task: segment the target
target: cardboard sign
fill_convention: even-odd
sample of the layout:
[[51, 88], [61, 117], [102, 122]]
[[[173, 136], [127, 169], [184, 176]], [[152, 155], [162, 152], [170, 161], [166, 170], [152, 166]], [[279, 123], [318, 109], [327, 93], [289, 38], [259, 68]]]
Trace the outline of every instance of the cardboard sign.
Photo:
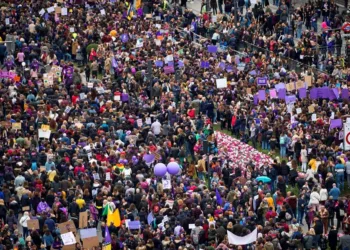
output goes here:
[[45, 172], [46, 171], [46, 167], [40, 167], [40, 172]]
[[251, 96], [252, 92], [251, 88], [247, 88], [246, 90], [248, 95], [249, 93]]
[[76, 250], [76, 248], [75, 244], [71, 245], [68, 245], [62, 246], [62, 250]]
[[88, 225], [88, 212], [86, 211], [84, 212], [80, 212], [79, 215], [79, 228], [86, 228]]
[[22, 211], [30, 211], [30, 206], [26, 206], [22, 208]]
[[17, 129], [18, 130], [19, 129], [20, 131], [21, 127], [21, 123], [19, 122], [15, 122], [17, 123], [12, 123], [12, 129]]
[[295, 88], [294, 83], [289, 83], [285, 85], [287, 86], [286, 87], [287, 91], [293, 91]]
[[312, 85], [312, 76], [305, 76], [305, 82], [306, 82], [308, 87], [311, 87]]
[[37, 219], [30, 219], [32, 220], [28, 220], [27, 223], [28, 229], [30, 230], [35, 229], [33, 230], [38, 230], [40, 229], [39, 224], [39, 220]]
[[296, 89], [304, 88], [305, 86], [304, 87], [304, 82], [300, 81], [299, 80], [296, 84]]
[[310, 105], [308, 108], [308, 113], [314, 113], [315, 110], [313, 105]]
[[69, 221], [62, 223], [58, 224], [58, 228], [59, 228], [61, 234], [68, 233], [68, 232], [72, 232], [76, 233], [77, 230], [76, 229], [74, 222], [70, 220], [71, 221]]
[[86, 238], [81, 241], [83, 241], [83, 245], [84, 249], [87, 248], [85, 249], [90, 249], [96, 247], [100, 246], [99, 245], [99, 240], [98, 236], [93, 236], [95, 237]]
[[1, 121], [0, 123], [2, 127], [8, 128], [7, 129], [12, 127], [12, 126], [11, 122], [7, 121]]

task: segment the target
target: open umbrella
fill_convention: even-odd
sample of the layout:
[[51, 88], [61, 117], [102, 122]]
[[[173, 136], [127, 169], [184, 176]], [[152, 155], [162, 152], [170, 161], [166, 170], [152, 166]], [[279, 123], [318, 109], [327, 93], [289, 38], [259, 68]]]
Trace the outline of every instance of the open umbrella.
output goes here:
[[269, 177], [265, 176], [260, 176], [256, 178], [256, 180], [257, 182], [262, 181], [264, 183], [270, 182], [271, 180]]

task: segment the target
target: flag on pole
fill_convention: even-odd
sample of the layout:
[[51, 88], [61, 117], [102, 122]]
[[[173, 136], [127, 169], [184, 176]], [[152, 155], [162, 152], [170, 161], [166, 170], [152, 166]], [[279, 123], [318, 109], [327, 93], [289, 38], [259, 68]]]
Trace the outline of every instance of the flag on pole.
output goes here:
[[217, 188], [216, 191], [216, 200], [217, 204], [221, 206], [222, 204], [222, 199], [220, 194]]
[[104, 241], [106, 244], [111, 243], [111, 238], [108, 227], [106, 224], [105, 229], [105, 235], [104, 239], [105, 237]]
[[151, 225], [154, 220], [154, 217], [152, 212], [151, 211], [148, 215], [147, 220], [149, 225]]
[[103, 211], [102, 216], [106, 216], [110, 213], [108, 212], [112, 212], [109, 205], [108, 204], [104, 207]]
[[120, 227], [121, 225], [121, 220], [120, 216], [119, 209], [116, 209], [113, 214], [114, 221], [114, 225], [117, 227]]

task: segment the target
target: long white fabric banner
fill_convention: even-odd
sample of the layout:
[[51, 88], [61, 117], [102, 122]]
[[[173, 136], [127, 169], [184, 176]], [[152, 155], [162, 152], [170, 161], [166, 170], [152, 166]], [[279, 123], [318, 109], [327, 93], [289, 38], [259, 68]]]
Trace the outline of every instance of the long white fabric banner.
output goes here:
[[236, 235], [227, 230], [228, 238], [229, 243], [233, 245], [246, 245], [255, 242], [257, 239], [257, 229], [254, 230], [254, 231], [247, 235], [242, 237]]

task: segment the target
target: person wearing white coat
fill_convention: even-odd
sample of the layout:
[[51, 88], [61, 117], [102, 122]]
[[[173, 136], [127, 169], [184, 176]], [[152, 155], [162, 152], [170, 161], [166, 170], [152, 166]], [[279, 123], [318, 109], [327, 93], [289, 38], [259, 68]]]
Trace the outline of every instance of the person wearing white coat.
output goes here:
[[29, 215], [29, 212], [28, 211], [24, 212], [24, 213], [19, 222], [23, 229], [23, 237], [26, 238], [28, 234], [28, 223], [27, 225], [28, 220], [30, 220], [31, 219]]
[[328, 192], [324, 185], [323, 184], [320, 190], [320, 202], [323, 206], [324, 205], [328, 198]]
[[311, 192], [310, 197], [309, 206], [313, 207], [314, 211], [318, 211], [320, 206], [320, 195], [315, 188], [314, 190], [313, 188], [312, 194]]

